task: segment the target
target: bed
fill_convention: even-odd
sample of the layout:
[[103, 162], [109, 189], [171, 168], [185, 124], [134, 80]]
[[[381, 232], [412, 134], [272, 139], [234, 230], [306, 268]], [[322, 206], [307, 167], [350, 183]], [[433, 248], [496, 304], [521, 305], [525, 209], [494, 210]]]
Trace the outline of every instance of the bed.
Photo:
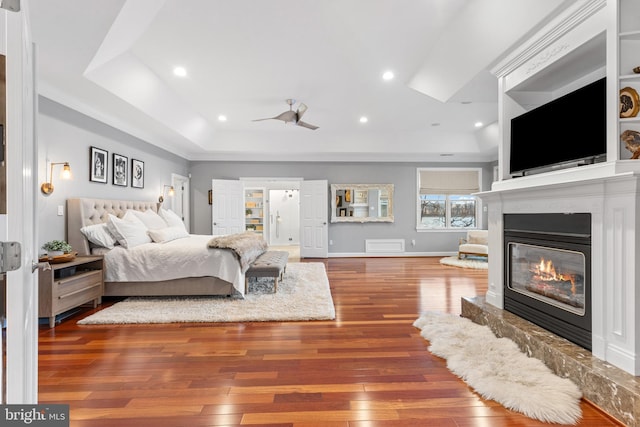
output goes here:
[[79, 255], [99, 254], [105, 257], [105, 296], [170, 296], [193, 295], [230, 295], [236, 292], [244, 295], [244, 273], [236, 255], [228, 249], [214, 249], [207, 247], [207, 241], [213, 236], [193, 235], [164, 243], [146, 243], [127, 249], [118, 245], [112, 248], [101, 247], [89, 241], [80, 230], [84, 227], [109, 222], [110, 214], [122, 219], [129, 210], [144, 212], [152, 211], [158, 214], [160, 205], [152, 202], [78, 198], [67, 200], [67, 241]]

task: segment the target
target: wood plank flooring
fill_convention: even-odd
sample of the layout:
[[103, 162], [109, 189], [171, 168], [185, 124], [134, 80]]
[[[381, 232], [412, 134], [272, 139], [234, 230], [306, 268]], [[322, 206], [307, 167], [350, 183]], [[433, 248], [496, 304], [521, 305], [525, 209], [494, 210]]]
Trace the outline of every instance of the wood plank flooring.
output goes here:
[[[483, 400], [447, 370], [444, 360], [430, 355], [427, 343], [412, 324], [422, 313], [431, 309], [460, 314], [460, 297], [484, 294], [487, 288], [487, 272], [440, 266], [437, 258], [344, 258], [324, 260], [306, 260], [302, 262], [323, 262], [327, 269], [337, 314], [336, 321], [195, 324], [79, 326], [75, 322], [95, 310], [89, 308], [51, 329], [41, 325], [39, 340], [39, 395], [41, 403], [70, 403], [71, 426], [80, 427], [251, 426], [334, 427], [413, 426], [456, 427], [549, 426], [508, 410], [494, 402]], [[587, 402], [582, 402], [583, 418], [579, 426], [619, 426], [616, 422]]]

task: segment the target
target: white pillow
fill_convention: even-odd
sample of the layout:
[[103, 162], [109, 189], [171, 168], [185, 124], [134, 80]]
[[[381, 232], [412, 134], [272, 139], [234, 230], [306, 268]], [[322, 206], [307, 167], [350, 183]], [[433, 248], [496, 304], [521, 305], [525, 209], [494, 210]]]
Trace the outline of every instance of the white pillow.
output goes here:
[[121, 219], [109, 213], [108, 227], [109, 231], [113, 234], [118, 242], [124, 247], [128, 249], [143, 244], [151, 242], [151, 238], [148, 235], [146, 225], [134, 215], [128, 215], [128, 213]]
[[186, 227], [180, 216], [172, 211], [161, 208], [160, 207], [159, 214], [167, 223], [169, 227], [182, 227], [186, 231]]
[[116, 239], [110, 231], [109, 231], [107, 223], [101, 223], [82, 227], [80, 230], [83, 235], [91, 242], [98, 246], [107, 248], [112, 249], [117, 243]]
[[168, 225], [166, 221], [161, 217], [157, 213], [150, 209], [149, 209], [144, 212], [133, 210], [128, 210], [127, 213], [131, 212], [132, 213], [145, 224], [146, 227], [151, 230], [158, 229], [166, 228]]
[[168, 227], [163, 229], [151, 230], [146, 231], [153, 241], [157, 243], [161, 243], [183, 238], [189, 237], [189, 235], [182, 225], [177, 227]]

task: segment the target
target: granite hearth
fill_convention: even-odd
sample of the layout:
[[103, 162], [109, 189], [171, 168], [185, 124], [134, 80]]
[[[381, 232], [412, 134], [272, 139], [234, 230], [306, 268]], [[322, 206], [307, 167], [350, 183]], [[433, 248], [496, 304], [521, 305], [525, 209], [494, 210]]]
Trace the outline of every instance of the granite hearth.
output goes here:
[[584, 398], [627, 426], [634, 427], [640, 426], [640, 377], [635, 376], [596, 357], [589, 351], [536, 325], [486, 302], [484, 296], [462, 298], [462, 316], [470, 319], [476, 323], [489, 326], [496, 336], [512, 339], [527, 355], [541, 360], [557, 375], [571, 379], [582, 391]]

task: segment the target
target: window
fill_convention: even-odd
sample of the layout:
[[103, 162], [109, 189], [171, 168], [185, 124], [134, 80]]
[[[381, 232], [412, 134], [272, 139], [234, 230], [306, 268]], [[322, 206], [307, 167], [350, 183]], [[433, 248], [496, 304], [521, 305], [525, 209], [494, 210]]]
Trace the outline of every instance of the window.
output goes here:
[[417, 207], [417, 229], [427, 230], [436, 229], [465, 229], [478, 227], [479, 210], [480, 200], [471, 194], [480, 191], [481, 169], [450, 169], [446, 168], [432, 169], [419, 169], [417, 171], [418, 188]]

